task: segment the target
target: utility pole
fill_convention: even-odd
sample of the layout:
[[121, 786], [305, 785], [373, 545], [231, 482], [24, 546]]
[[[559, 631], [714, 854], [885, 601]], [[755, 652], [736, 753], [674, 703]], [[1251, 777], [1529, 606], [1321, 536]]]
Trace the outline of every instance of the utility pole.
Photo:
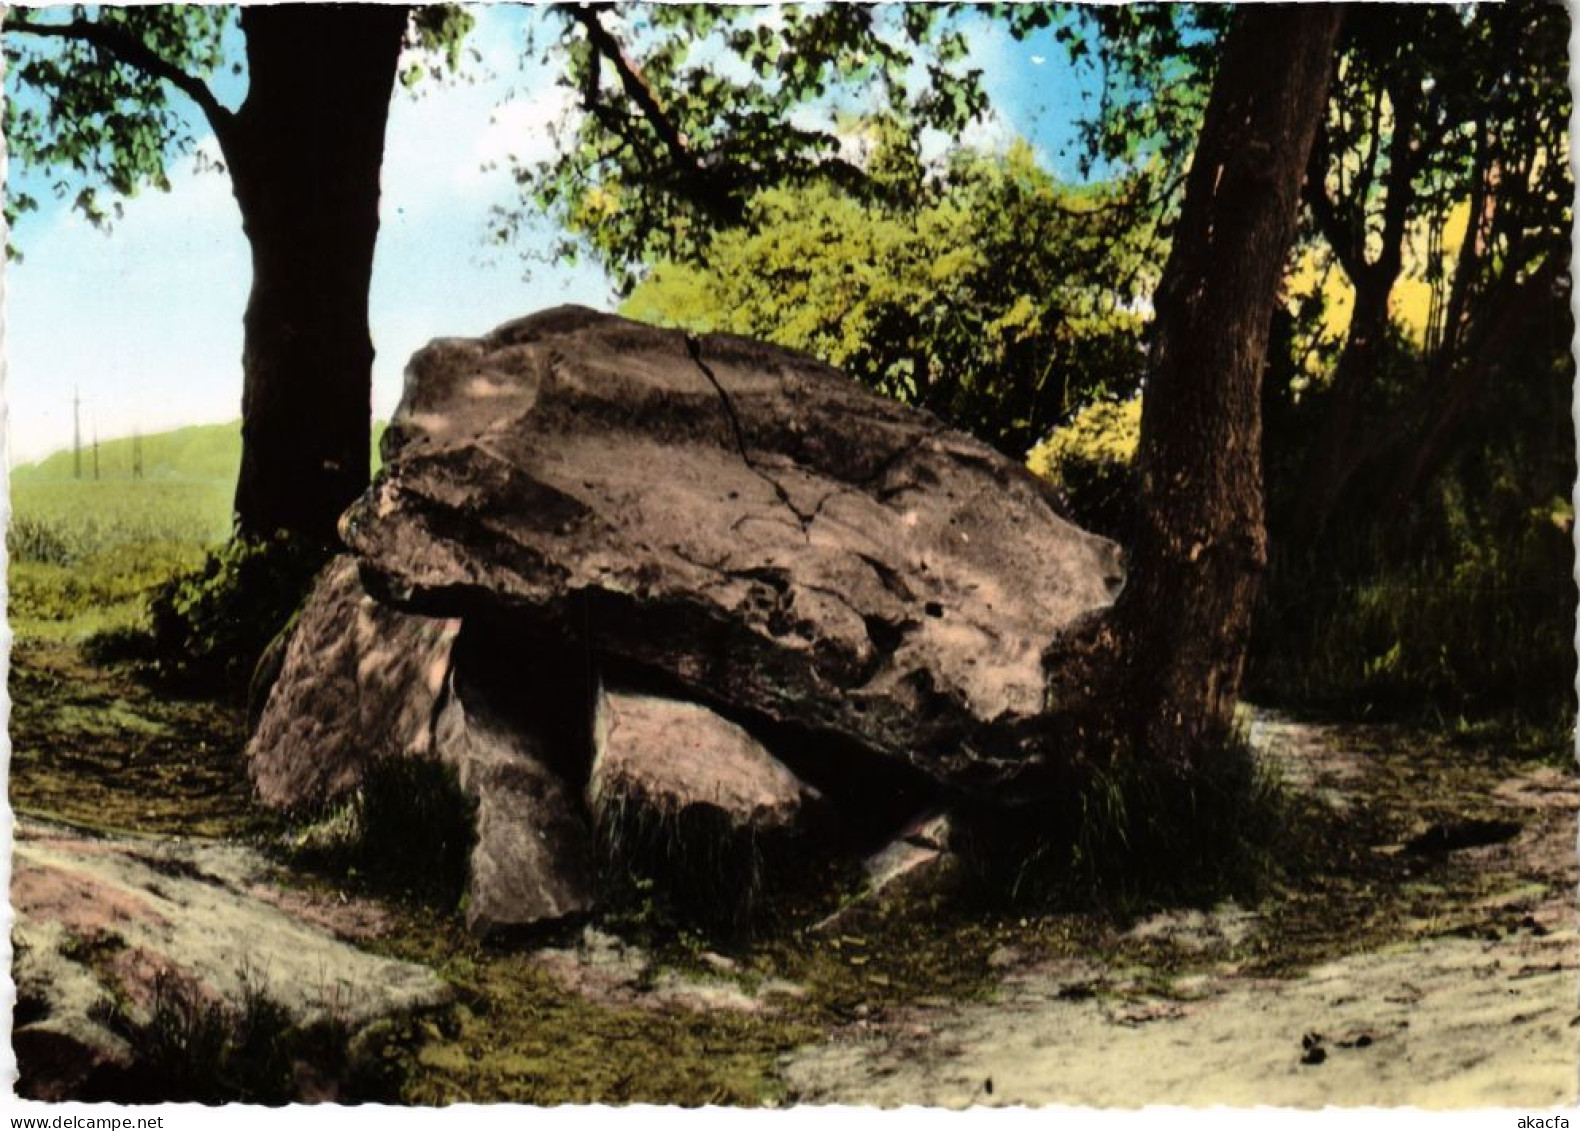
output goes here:
[[80, 388], [74, 387], [74, 398], [73, 402], [74, 418], [74, 476], [77, 480], [82, 478], [82, 462], [80, 416]]

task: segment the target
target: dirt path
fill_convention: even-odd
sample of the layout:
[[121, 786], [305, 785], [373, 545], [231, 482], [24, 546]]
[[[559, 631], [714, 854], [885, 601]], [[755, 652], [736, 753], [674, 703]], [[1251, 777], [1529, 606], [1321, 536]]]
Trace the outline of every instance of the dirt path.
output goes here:
[[[792, 932], [718, 955], [633, 954], [623, 975], [597, 946], [545, 951], [480, 947], [450, 916], [417, 915], [372, 949], [436, 969], [459, 1003], [393, 1027], [383, 1055], [407, 1074], [405, 1102], [664, 1102], [1138, 1106], [1142, 1104], [1548, 1106], [1577, 1097], [1576, 813], [1580, 795], [1573, 770], [1388, 728], [1319, 727], [1258, 715], [1251, 740], [1279, 763], [1290, 785], [1334, 815], [1314, 868], [1256, 906], [1172, 911], [1134, 922], [1094, 911], [975, 917], [948, 905], [902, 903], [843, 935]], [[236, 758], [244, 723], [236, 710], [164, 696], [121, 668], [92, 665], [71, 645], [20, 640], [12, 658], [12, 801], [23, 813], [163, 837], [260, 839], [273, 825], [251, 806]]]
[[1410, 1105], [1431, 1108], [1552, 1105], [1575, 1102], [1580, 1060], [1576, 935], [1575, 778], [1550, 766], [1478, 764], [1452, 748], [1402, 750], [1385, 732], [1344, 731], [1263, 719], [1254, 738], [1284, 763], [1288, 776], [1342, 812], [1370, 800], [1395, 813], [1370, 851], [1401, 864], [1411, 899], [1392, 941], [1340, 956], [1287, 978], [1249, 973], [1238, 957], [1276, 944], [1277, 922], [1237, 909], [1163, 915], [1132, 927], [1128, 940], [1160, 943], [1186, 958], [1171, 975], [1089, 959], [1019, 962], [1005, 955], [1003, 984], [992, 1002], [909, 1008], [848, 1027], [828, 1043], [798, 1052], [783, 1066], [791, 1097], [801, 1102], [891, 1105], [1052, 1104], [1131, 1107], [1149, 1104]]
[[12, 756], [8, 782], [11, 803], [18, 811], [86, 826], [180, 836], [241, 837], [271, 826], [268, 818], [252, 805], [238, 758], [245, 734], [242, 710], [202, 699], [187, 699], [154, 689], [124, 666], [95, 664], [85, 658], [78, 643], [20, 637], [13, 642], [9, 674]]

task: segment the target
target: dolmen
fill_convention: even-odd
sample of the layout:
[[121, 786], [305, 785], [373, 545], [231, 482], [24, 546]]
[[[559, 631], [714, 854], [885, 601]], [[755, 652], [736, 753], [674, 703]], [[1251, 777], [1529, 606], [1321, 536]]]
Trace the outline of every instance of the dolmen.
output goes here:
[[694, 825], [755, 846], [791, 840], [818, 826], [878, 832], [957, 797], [1013, 804], [1049, 787], [1064, 756], [1045, 716], [1047, 650], [1063, 629], [1112, 603], [1124, 579], [1119, 547], [1072, 524], [1053, 489], [993, 449], [802, 354], [736, 337], [694, 335], [564, 306], [509, 323], [480, 339], [439, 339], [411, 359], [402, 400], [382, 440], [383, 469], [340, 522], [347, 551], [327, 566], [295, 626], [247, 752], [250, 777], [265, 804], [305, 812], [336, 803], [384, 759], [428, 759], [450, 767], [476, 809], [467, 920], [480, 932], [574, 919], [597, 905], [600, 831], [630, 820], [683, 839]]

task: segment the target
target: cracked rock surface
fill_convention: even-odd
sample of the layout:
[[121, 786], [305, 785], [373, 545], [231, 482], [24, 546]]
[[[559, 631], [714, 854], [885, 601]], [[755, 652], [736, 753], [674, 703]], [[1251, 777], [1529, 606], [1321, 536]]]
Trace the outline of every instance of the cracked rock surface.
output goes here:
[[574, 307], [561, 307], [508, 324], [479, 340], [439, 340], [413, 357], [401, 405], [385, 436], [383, 473], [342, 521], [342, 532], [376, 596], [427, 617], [505, 619], [534, 634], [552, 634], [736, 714], [838, 736], [871, 753], [905, 762], [950, 788], [997, 792], [1050, 756], [1042, 746], [1043, 652], [1062, 627], [1112, 601], [1123, 579], [1118, 548], [1062, 518], [1055, 496], [1017, 464], [929, 416], [870, 393], [837, 371], [790, 351], [732, 338], [695, 338]]
[[306, 1027], [330, 1020], [355, 1031], [377, 1019], [437, 1004], [449, 994], [436, 974], [425, 967], [368, 953], [354, 945], [385, 930], [384, 912], [360, 900], [322, 897], [279, 887], [266, 860], [245, 846], [96, 834], [67, 825], [21, 817], [16, 824], [10, 900], [16, 915], [14, 977], [18, 993], [13, 1042], [34, 1099], [83, 1098], [103, 1075], [136, 1070], [138, 1050], [128, 1040], [128, 1029], [150, 1024], [162, 994], [241, 1011], [250, 995], [260, 995], [281, 1007], [292, 1025]]

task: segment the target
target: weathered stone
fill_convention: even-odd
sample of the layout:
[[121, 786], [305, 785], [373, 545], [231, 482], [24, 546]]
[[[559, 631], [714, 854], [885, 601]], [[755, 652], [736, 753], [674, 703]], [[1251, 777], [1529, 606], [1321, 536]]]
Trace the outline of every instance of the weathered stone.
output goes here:
[[840, 929], [871, 909], [904, 898], [912, 898], [938, 890], [952, 882], [958, 873], [960, 859], [950, 848], [953, 822], [948, 814], [933, 812], [917, 816], [890, 842], [862, 862], [863, 888], [836, 911], [813, 925], [812, 930], [816, 932]]
[[600, 697], [595, 732], [595, 753], [587, 795], [595, 814], [613, 807], [642, 810], [653, 818], [678, 823], [686, 813], [704, 809], [722, 818], [724, 829], [738, 834], [765, 836], [789, 832], [799, 826], [807, 804], [819, 800], [817, 791], [803, 782], [742, 728], [698, 704], [612, 690]]
[[606, 1007], [767, 1014], [777, 1013], [787, 1000], [805, 997], [805, 987], [778, 978], [754, 980], [750, 992], [738, 982], [733, 969], [717, 969], [718, 978], [663, 969], [651, 954], [626, 941], [588, 926], [574, 945], [538, 949], [530, 957], [565, 989]]
[[10, 899], [16, 915], [14, 975], [19, 1004], [14, 1033], [23, 1093], [38, 1098], [86, 1098], [106, 1073], [135, 1069], [137, 1049], [107, 1024], [107, 1007], [116, 1000], [130, 1025], [147, 1024], [160, 997], [178, 990], [191, 998], [239, 1010], [249, 995], [260, 995], [282, 1006], [292, 1023], [303, 1027], [328, 1019], [357, 1030], [378, 1018], [437, 1003], [447, 995], [441, 980], [425, 967], [369, 954], [342, 940], [378, 930], [379, 912], [355, 899], [315, 900], [305, 893], [284, 893], [268, 882], [270, 863], [253, 851], [237, 845], [94, 836], [67, 826], [20, 818], [16, 826]]
[[315, 807], [355, 787], [369, 763], [383, 756], [426, 756], [429, 752], [434, 708], [447, 673], [457, 621], [410, 616], [378, 603], [363, 590], [354, 559], [343, 554], [328, 566], [304, 608], [285, 651], [284, 661], [246, 751], [249, 772], [260, 801], [277, 808]]
[[789, 351], [732, 338], [687, 336], [568, 306], [508, 324], [483, 339], [437, 341], [412, 359], [403, 400], [384, 439], [385, 466], [374, 486], [346, 515], [341, 530], [378, 594], [431, 617], [501, 617], [587, 644], [598, 654], [678, 681], [709, 701], [816, 732], [837, 734], [958, 788], [994, 790], [1057, 760], [1039, 717], [1044, 701], [1043, 652], [1063, 627], [1112, 601], [1122, 577], [1117, 547], [1066, 522], [1051, 491], [1015, 463], [924, 414], [872, 394], [834, 370]]
[[480, 934], [552, 922], [584, 914], [592, 908], [595, 896], [592, 835], [577, 792], [544, 762], [540, 743], [530, 727], [505, 720], [480, 694], [457, 677], [433, 727], [435, 753], [455, 768], [462, 789], [476, 801], [476, 842], [472, 852], [466, 916], [469, 928]]

